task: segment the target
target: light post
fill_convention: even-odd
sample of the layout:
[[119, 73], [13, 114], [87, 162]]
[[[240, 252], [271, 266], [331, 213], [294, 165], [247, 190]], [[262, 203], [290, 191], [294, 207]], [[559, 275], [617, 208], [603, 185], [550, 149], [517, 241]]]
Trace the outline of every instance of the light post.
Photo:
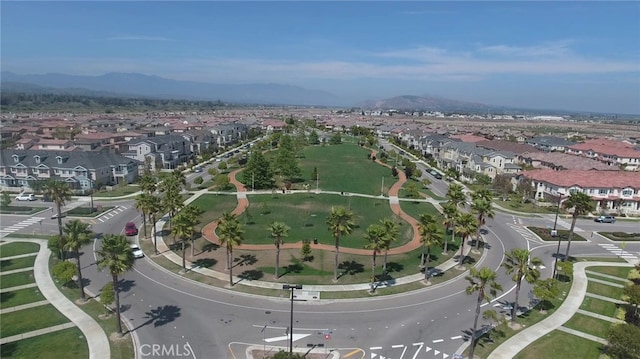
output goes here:
[[293, 314], [294, 290], [297, 289], [302, 289], [302, 285], [300, 284], [291, 285], [287, 284], [284, 284], [283, 287], [284, 290], [290, 290], [290, 327], [289, 336], [290, 334], [289, 341], [289, 358], [293, 357], [292, 356], [293, 334]]
[[556, 229], [559, 212], [561, 203], [562, 194], [558, 193], [559, 195], [555, 218], [554, 225], [552, 232], [553, 233], [558, 237], [558, 241], [557, 248], [554, 265], [552, 278], [556, 277], [557, 268], [557, 264], [558, 260], [561, 241], [561, 237], [558, 234]]

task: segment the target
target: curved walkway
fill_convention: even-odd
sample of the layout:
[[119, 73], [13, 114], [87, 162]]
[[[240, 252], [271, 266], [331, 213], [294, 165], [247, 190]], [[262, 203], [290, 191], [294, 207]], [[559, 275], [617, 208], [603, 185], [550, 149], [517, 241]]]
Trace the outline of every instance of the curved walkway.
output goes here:
[[[392, 212], [397, 215], [405, 221], [412, 227], [413, 233], [413, 238], [407, 243], [401, 246], [392, 248], [388, 251], [389, 255], [406, 253], [419, 248], [422, 246], [421, 238], [418, 231], [419, 222], [401, 209], [398, 196], [399, 191], [407, 180], [406, 176], [403, 171], [398, 171], [398, 180], [389, 189], [388, 194], [389, 204]], [[249, 202], [246, 195], [247, 191], [245, 186], [237, 180], [236, 174], [243, 169], [239, 169], [232, 171], [229, 175], [230, 183], [234, 185], [237, 189], [237, 197], [238, 203], [232, 214], [239, 215], [244, 212], [248, 206]], [[215, 232], [218, 224], [217, 220], [206, 224], [202, 230], [203, 237], [210, 242], [216, 244], [220, 244], [219, 239]], [[234, 247], [239, 250], [270, 250], [273, 246], [269, 244], [242, 244]], [[341, 247], [339, 252], [344, 253], [363, 255], [371, 255], [370, 250], [356, 248]], [[294, 243], [285, 243], [279, 248], [284, 249], [298, 249], [302, 247], [302, 240]], [[311, 248], [330, 251], [336, 250], [333, 245], [321, 244], [311, 244]], [[383, 166], [392, 167], [383, 163], [376, 159], [375, 162]], [[373, 198], [384, 198], [381, 196], [366, 196]], [[372, 149], [372, 156], [375, 156], [377, 152]], [[287, 193], [294, 193], [290, 191]]]
[[89, 354], [89, 359], [106, 359], [110, 358], [110, 348], [109, 341], [104, 331], [96, 321], [67, 298], [58, 290], [49, 273], [49, 260], [51, 253], [47, 246], [47, 240], [29, 239], [18, 239], [14, 240], [7, 238], [3, 238], [7, 243], [16, 242], [28, 242], [40, 244], [40, 249], [36, 257], [33, 268], [35, 280], [38, 288], [48, 302], [64, 315], [77, 327], [81, 330], [88, 344]]

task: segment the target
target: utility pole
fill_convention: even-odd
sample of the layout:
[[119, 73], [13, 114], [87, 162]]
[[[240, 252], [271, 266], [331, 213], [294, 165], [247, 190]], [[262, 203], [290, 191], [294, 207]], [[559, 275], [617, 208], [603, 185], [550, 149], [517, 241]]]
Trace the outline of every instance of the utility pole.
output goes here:
[[553, 271], [552, 278], [556, 277], [557, 268], [557, 264], [558, 260], [561, 241], [561, 238], [557, 233], [556, 227], [561, 203], [562, 194], [560, 192], [559, 194], [558, 203], [557, 205], [555, 218], [554, 225], [552, 232], [553, 233], [558, 237], [558, 241], [556, 254], [555, 258]]

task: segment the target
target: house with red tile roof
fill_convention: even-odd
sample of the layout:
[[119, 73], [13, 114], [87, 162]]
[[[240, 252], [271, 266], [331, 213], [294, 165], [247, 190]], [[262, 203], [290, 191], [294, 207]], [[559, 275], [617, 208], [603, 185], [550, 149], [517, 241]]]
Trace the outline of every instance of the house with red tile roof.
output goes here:
[[640, 171], [640, 148], [626, 142], [612, 140], [601, 138], [587, 140], [583, 142], [568, 146], [566, 153], [595, 159], [608, 164], [622, 166], [625, 170], [632, 171]]
[[532, 186], [535, 190], [534, 199], [539, 200], [545, 200], [556, 202], [561, 194], [563, 199], [576, 191], [588, 194], [596, 203], [596, 213], [605, 212], [616, 212], [640, 217], [640, 175], [634, 172], [622, 171], [571, 170], [557, 171], [548, 169], [523, 171], [515, 178], [529, 178], [532, 182]]

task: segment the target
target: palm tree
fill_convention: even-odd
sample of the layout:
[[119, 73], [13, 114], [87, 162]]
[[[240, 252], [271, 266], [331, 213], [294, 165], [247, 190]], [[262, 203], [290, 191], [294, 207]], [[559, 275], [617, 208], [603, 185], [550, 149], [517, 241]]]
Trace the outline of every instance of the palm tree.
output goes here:
[[[162, 202], [165, 209], [169, 211], [170, 216], [169, 221], [169, 228], [171, 228], [172, 223], [172, 219], [177, 212], [184, 206], [180, 193], [181, 192], [185, 182], [184, 176], [181, 172], [176, 170], [167, 175], [165, 175], [159, 185], [159, 189], [164, 195]], [[175, 236], [174, 238], [174, 244], [175, 242]]]
[[[456, 205], [450, 201], [449, 201], [442, 206], [443, 213], [444, 218], [443, 225], [446, 227], [447, 231], [451, 231], [451, 240], [453, 243], [455, 236], [454, 230], [455, 224], [455, 220], [458, 214], [458, 209]], [[444, 242], [443, 254], [447, 256], [447, 242], [445, 237]]]
[[513, 274], [512, 279], [516, 284], [515, 301], [512, 309], [511, 322], [514, 323], [516, 319], [519, 298], [519, 294], [523, 277], [530, 284], [535, 283], [540, 277], [540, 273], [537, 267], [541, 266], [543, 263], [541, 259], [537, 257], [530, 258], [530, 252], [526, 249], [514, 249], [510, 252], [505, 254], [506, 258], [502, 265], [505, 269], [507, 274]]
[[594, 203], [590, 196], [584, 193], [580, 192], [573, 192], [564, 203], [564, 207], [568, 209], [573, 207], [572, 221], [568, 237], [568, 240], [566, 252], [563, 261], [570, 257], [569, 256], [570, 248], [575, 226], [578, 216], [591, 212], [595, 209]]
[[79, 249], [83, 246], [90, 243], [93, 235], [89, 225], [84, 223], [76, 219], [65, 224], [64, 229], [66, 236], [66, 240], [64, 245], [66, 250], [72, 250], [74, 253], [77, 260], [77, 273], [80, 292], [82, 300], [86, 299], [84, 291], [83, 279], [81, 269]]
[[372, 264], [371, 287], [371, 291], [374, 291], [375, 276], [376, 258], [378, 253], [382, 250], [388, 247], [389, 242], [386, 236], [386, 230], [383, 225], [375, 224], [371, 224], [367, 229], [364, 237], [369, 243], [363, 248], [372, 250]]
[[193, 237], [194, 231], [194, 225], [193, 220], [187, 211], [184, 210], [176, 215], [171, 231], [172, 233], [181, 239], [182, 245], [182, 262], [183, 270], [186, 270], [186, 251], [185, 244], [188, 239]]
[[[435, 219], [431, 216], [427, 214], [424, 214], [420, 216], [419, 232], [420, 230], [421, 241], [423, 245], [423, 250], [421, 262], [425, 269], [425, 283], [429, 284], [429, 266], [431, 247], [439, 245], [442, 240], [442, 237], [438, 231]], [[425, 255], [425, 248], [426, 250], [426, 258]]]
[[127, 240], [125, 236], [121, 235], [106, 234], [102, 240], [102, 245], [101, 249], [97, 251], [98, 256], [97, 265], [99, 270], [107, 269], [111, 275], [115, 297], [115, 301], [117, 320], [117, 333], [121, 336], [122, 332], [119, 297], [119, 292], [118, 277], [133, 268], [135, 258]]
[[45, 195], [51, 199], [56, 205], [57, 209], [57, 218], [59, 231], [59, 235], [63, 236], [62, 218], [61, 213], [61, 208], [65, 205], [66, 201], [70, 200], [73, 192], [69, 185], [65, 182], [57, 180], [47, 180], [44, 184], [42, 188]]
[[162, 202], [160, 198], [152, 195], [149, 200], [148, 214], [151, 218], [153, 229], [154, 254], [158, 254], [157, 246], [156, 231], [156, 216], [163, 211], [163, 207]]
[[148, 193], [142, 193], [136, 197], [134, 207], [142, 212], [143, 223], [144, 237], [146, 240], [147, 236], [147, 216], [150, 212], [151, 208], [154, 204], [152, 203], [154, 196]]
[[490, 190], [486, 189], [487, 188], [483, 188], [476, 191], [471, 194], [472, 200], [474, 200], [478, 198], [486, 199], [487, 201], [491, 202], [493, 197]]
[[464, 253], [464, 247], [465, 243], [469, 237], [477, 231], [477, 223], [476, 219], [472, 213], [460, 212], [455, 221], [456, 222], [454, 230], [455, 234], [459, 236], [461, 241], [460, 252], [460, 257], [459, 264], [461, 267], [464, 263], [465, 256]]
[[497, 291], [502, 291], [501, 285], [496, 282], [497, 273], [489, 268], [488, 267], [484, 267], [478, 270], [476, 267], [470, 267], [470, 275], [465, 278], [470, 284], [466, 289], [466, 293], [470, 295], [478, 291], [476, 310], [471, 338], [471, 346], [469, 358], [473, 358], [475, 349], [476, 339], [477, 324], [480, 313], [481, 305], [484, 299], [488, 301], [491, 299], [487, 293], [487, 290], [492, 297], [496, 297]]
[[268, 229], [271, 233], [271, 235], [274, 239], [274, 244], [276, 247], [276, 257], [275, 278], [279, 278], [279, 265], [280, 247], [283, 243], [283, 238], [287, 236], [290, 229], [285, 223], [281, 222], [273, 222]]
[[332, 207], [331, 211], [326, 221], [329, 230], [332, 234], [335, 240], [335, 256], [334, 277], [334, 281], [338, 280], [339, 245], [340, 237], [351, 233], [355, 224], [353, 220], [354, 213], [342, 206], [338, 207]]
[[232, 263], [233, 252], [233, 247], [240, 245], [243, 240], [243, 234], [244, 232], [240, 223], [234, 214], [227, 212], [223, 212], [222, 217], [218, 226], [219, 235], [218, 236], [221, 243], [226, 246], [227, 256], [227, 268], [229, 271], [229, 275], [230, 285], [233, 286]]
[[392, 243], [397, 240], [398, 233], [398, 229], [399, 225], [391, 218], [385, 218], [380, 220], [380, 224], [382, 225], [385, 230], [385, 236], [386, 246], [382, 249], [384, 250], [383, 273], [387, 273], [387, 263], [388, 251]]
[[446, 196], [450, 200], [448, 201], [452, 203], [457, 207], [463, 207], [467, 199], [464, 193], [463, 188], [460, 184], [456, 183], [450, 183]]
[[142, 191], [148, 194], [153, 194], [156, 190], [158, 186], [156, 178], [154, 177], [150, 174], [146, 174], [138, 178], [138, 183]]
[[476, 238], [476, 243], [478, 250], [480, 247], [481, 238], [480, 233], [481, 228], [485, 223], [487, 218], [494, 218], [494, 211], [492, 207], [491, 200], [486, 199], [485, 197], [481, 197], [477, 196], [473, 200], [471, 207], [473, 211], [477, 214], [477, 230], [475, 234]]

